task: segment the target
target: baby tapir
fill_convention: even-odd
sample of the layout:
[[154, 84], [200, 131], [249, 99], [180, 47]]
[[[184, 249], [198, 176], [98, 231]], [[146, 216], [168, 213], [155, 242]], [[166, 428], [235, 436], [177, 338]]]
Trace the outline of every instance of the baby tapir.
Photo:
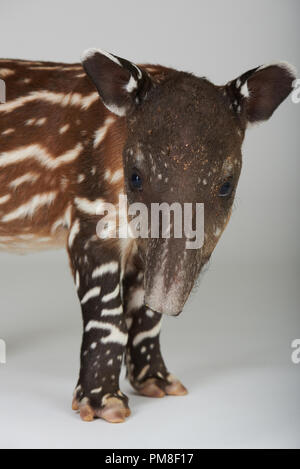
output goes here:
[[[0, 248], [13, 251], [66, 246], [83, 316], [83, 335], [80, 372], [73, 400], [73, 410], [79, 410], [81, 418], [87, 421], [100, 417], [110, 422], [123, 422], [130, 413], [127, 398], [119, 388], [119, 375], [124, 355], [128, 377], [134, 389], [146, 396], [184, 395], [188, 390], [168, 371], [160, 352], [159, 337], [163, 312], [174, 316], [180, 313], [202, 268], [207, 262], [229, 219], [241, 168], [241, 148], [247, 124], [267, 120], [291, 91], [295, 77], [292, 67], [284, 63], [256, 67], [223, 86], [216, 86], [205, 78], [157, 65], [137, 65], [104, 51], [92, 49], [83, 54], [82, 65], [4, 59], [0, 61], [0, 78], [6, 84], [6, 102], [0, 105]], [[126, 194], [129, 204], [142, 203], [148, 207], [153, 203], [203, 203], [205, 220], [202, 247], [188, 250], [185, 237], [101, 237], [97, 231], [99, 208], [108, 203], [118, 207], [120, 194]]]

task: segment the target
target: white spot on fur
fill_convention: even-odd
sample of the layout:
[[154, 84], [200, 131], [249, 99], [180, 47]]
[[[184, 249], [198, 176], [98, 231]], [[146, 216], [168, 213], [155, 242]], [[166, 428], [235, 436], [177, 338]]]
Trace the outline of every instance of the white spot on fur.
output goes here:
[[11, 197], [10, 193], [9, 195], [8, 193], [7, 195], [0, 197], [0, 204], [5, 204]]
[[9, 135], [15, 131], [15, 130], [14, 128], [11, 128], [7, 129], [0, 134], [4, 136], [6, 135]]
[[78, 157], [82, 150], [82, 145], [78, 142], [75, 147], [61, 155], [56, 157], [51, 156], [42, 146], [38, 144], [34, 144], [26, 146], [20, 147], [18, 149], [5, 152], [0, 154], [0, 167], [4, 167], [10, 165], [15, 164], [30, 158], [34, 159], [44, 166], [49, 169], [55, 169], [61, 165], [72, 162]]
[[102, 316], [107, 316], [109, 315], [114, 316], [119, 315], [123, 312], [123, 308], [121, 304], [119, 307], [111, 309], [103, 309], [101, 313]]
[[64, 134], [70, 127], [70, 124], [66, 124], [60, 128], [59, 131], [60, 134]]
[[112, 176], [111, 179], [112, 184], [113, 183], [115, 183], [121, 180], [123, 176], [123, 171], [124, 170], [120, 169], [116, 171], [115, 172]]
[[150, 366], [148, 363], [141, 371], [137, 377], [137, 380], [140, 381], [143, 379], [150, 367]]
[[80, 230], [80, 224], [79, 220], [75, 220], [75, 221], [70, 231], [69, 236], [68, 242], [69, 248], [71, 248], [76, 237]]
[[33, 183], [39, 178], [39, 175], [31, 172], [29, 172], [17, 178], [10, 182], [9, 186], [15, 189], [22, 184], [26, 182]]
[[110, 169], [107, 169], [104, 174], [104, 179], [106, 180], [110, 180], [111, 176], [111, 172]]
[[81, 303], [82, 305], [86, 303], [91, 299], [96, 297], [100, 295], [101, 288], [99, 287], [95, 287], [91, 289], [84, 295], [84, 296], [81, 301]]
[[77, 182], [80, 183], [84, 181], [85, 179], [85, 175], [83, 174], [79, 174], [77, 178]]
[[130, 93], [135, 89], [137, 88], [137, 82], [133, 76], [131, 74], [131, 76], [128, 82], [124, 87], [127, 92]]
[[119, 284], [117, 284], [116, 288], [110, 293], [107, 294], [102, 297], [102, 302], [108, 302], [114, 299], [119, 295], [120, 289]]
[[143, 304], [144, 302], [144, 290], [141, 286], [140, 288], [134, 290], [132, 293], [128, 302], [127, 308], [128, 312], [139, 309]]
[[80, 285], [80, 276], [78, 271], [76, 271], [75, 278], [75, 283], [77, 290], [79, 289]]
[[247, 81], [246, 81], [241, 88], [240, 92], [242, 93], [240, 94], [246, 98], [248, 98], [250, 95], [249, 89], [248, 88]]
[[50, 206], [53, 202], [57, 196], [57, 192], [50, 192], [39, 195], [38, 194], [34, 196], [26, 203], [18, 207], [18, 208], [2, 217], [2, 222], [9, 222], [16, 219], [23, 218], [28, 217], [26, 216], [32, 217], [37, 209], [45, 205]]
[[2, 78], [6, 78], [15, 74], [15, 71], [7, 68], [0, 68], [0, 77]]
[[86, 198], [82, 198], [76, 197], [75, 200], [75, 204], [80, 211], [86, 213], [90, 215], [96, 215], [100, 212], [103, 205], [104, 201], [103, 199], [98, 199], [94, 201], [91, 201]]
[[46, 117], [42, 118], [41, 118], [37, 120], [36, 121], [35, 125], [37, 126], [41, 126], [44, 125], [47, 119]]
[[98, 388], [96, 388], [91, 390], [91, 394], [97, 394], [101, 392], [102, 390], [102, 386]]
[[26, 119], [25, 124], [26, 126], [30, 126], [34, 124], [35, 120], [35, 119], [32, 118], [27, 120]]
[[144, 340], [150, 338], [156, 337], [159, 333], [161, 329], [161, 325], [162, 319], [159, 320], [159, 321], [152, 329], [138, 333], [135, 337], [133, 341], [133, 346], [136, 346]]
[[118, 262], [114, 261], [111, 261], [111, 262], [104, 264], [98, 267], [94, 270], [92, 274], [92, 278], [96, 278], [101, 276], [105, 274], [113, 274], [117, 273], [119, 266]]
[[125, 346], [127, 343], [128, 338], [128, 334], [121, 331], [115, 326], [109, 323], [105, 323], [101, 321], [90, 320], [85, 329], [86, 333], [93, 329], [97, 329], [108, 330], [109, 334], [105, 337], [101, 337], [101, 342], [105, 344], [108, 343], [118, 343]]
[[108, 117], [107, 117], [102, 126], [95, 132], [94, 137], [94, 148], [97, 148], [99, 145], [104, 139], [111, 124], [115, 122], [115, 118], [111, 116], [110, 116]]
[[52, 104], [57, 104], [63, 107], [78, 107], [83, 109], [87, 109], [96, 101], [100, 99], [97, 91], [93, 92], [89, 95], [85, 96], [78, 93], [58, 93], [47, 91], [36, 91], [28, 94], [28, 95], [17, 98], [15, 100], [9, 101], [1, 105], [0, 109], [0, 113], [7, 113], [24, 106], [24, 105], [38, 101], [43, 101]]

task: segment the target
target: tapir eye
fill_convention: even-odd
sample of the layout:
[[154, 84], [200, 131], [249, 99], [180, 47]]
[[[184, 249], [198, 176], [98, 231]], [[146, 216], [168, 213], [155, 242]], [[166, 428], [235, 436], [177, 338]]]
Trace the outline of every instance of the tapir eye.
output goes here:
[[142, 179], [140, 175], [135, 171], [133, 171], [130, 178], [130, 183], [133, 190], [141, 190], [142, 188]]
[[232, 183], [229, 181], [225, 181], [221, 186], [219, 190], [219, 194], [217, 194], [221, 197], [225, 197], [230, 195], [232, 191], [233, 187]]

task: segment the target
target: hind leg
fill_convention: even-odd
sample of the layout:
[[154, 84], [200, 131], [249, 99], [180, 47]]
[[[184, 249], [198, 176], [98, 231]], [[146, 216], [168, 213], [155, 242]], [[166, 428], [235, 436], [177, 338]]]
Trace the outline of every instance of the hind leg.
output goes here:
[[168, 372], [161, 353], [160, 344], [160, 333], [162, 321], [162, 315], [158, 313], [154, 313], [143, 305], [144, 294], [143, 289], [143, 275], [141, 271], [132, 273], [124, 279], [124, 308], [126, 312], [127, 322], [127, 326], [129, 330], [129, 336], [126, 351], [126, 357], [127, 375], [131, 384], [140, 394], [151, 397], [162, 397], [166, 395], [175, 395], [179, 396], [187, 394], [187, 390], [175, 376]]

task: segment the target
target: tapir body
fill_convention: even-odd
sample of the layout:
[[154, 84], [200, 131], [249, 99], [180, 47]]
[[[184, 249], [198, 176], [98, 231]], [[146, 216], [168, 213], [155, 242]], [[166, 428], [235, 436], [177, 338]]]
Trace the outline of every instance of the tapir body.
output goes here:
[[[73, 406], [85, 421], [99, 416], [110, 422], [122, 422], [129, 415], [128, 398], [119, 390], [119, 377], [122, 361], [125, 355], [128, 377], [135, 389], [146, 396], [184, 395], [187, 391], [177, 378], [168, 372], [160, 352], [159, 335], [163, 313], [176, 315], [181, 312], [199, 273], [208, 260], [229, 219], [241, 167], [241, 148], [247, 124], [268, 119], [277, 107], [290, 93], [295, 75], [291, 67], [284, 63], [254, 68], [224, 86], [216, 86], [204, 78], [156, 65], [138, 65], [105, 52], [93, 49], [83, 54], [82, 65], [0, 59], [0, 78], [6, 84], [6, 102], [0, 105], [0, 249], [18, 252], [56, 247], [66, 247], [82, 311], [84, 328], [79, 379], [74, 393]], [[109, 203], [118, 208], [121, 195], [126, 195], [130, 204], [141, 203], [148, 207], [153, 203], [204, 203], [204, 244], [198, 249], [187, 249], [187, 235], [178, 238], [100, 237], [98, 231], [99, 209]]]

